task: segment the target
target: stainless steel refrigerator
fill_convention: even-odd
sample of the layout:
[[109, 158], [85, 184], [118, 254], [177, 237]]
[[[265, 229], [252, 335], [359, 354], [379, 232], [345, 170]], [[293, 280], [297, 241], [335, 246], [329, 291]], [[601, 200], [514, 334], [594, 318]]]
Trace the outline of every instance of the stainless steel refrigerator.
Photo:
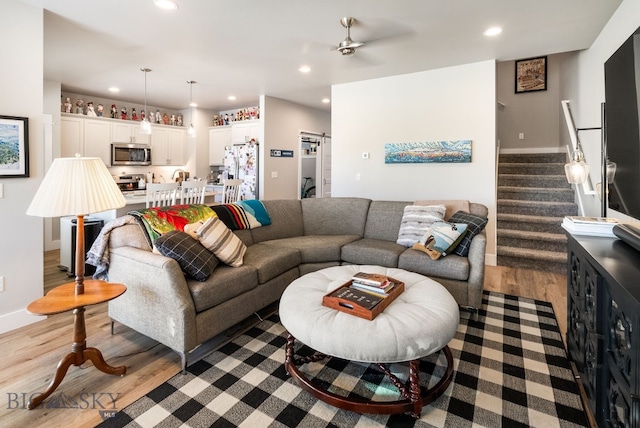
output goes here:
[[223, 179], [227, 178], [240, 179], [244, 180], [240, 190], [241, 200], [258, 199], [259, 195], [259, 143], [240, 143], [225, 147]]

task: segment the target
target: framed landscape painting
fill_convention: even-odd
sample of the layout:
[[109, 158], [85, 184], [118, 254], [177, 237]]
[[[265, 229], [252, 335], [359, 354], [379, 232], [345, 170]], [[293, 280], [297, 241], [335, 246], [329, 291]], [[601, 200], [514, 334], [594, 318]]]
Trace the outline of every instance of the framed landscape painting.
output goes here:
[[515, 79], [515, 93], [522, 93], [536, 91], [542, 91], [547, 89], [547, 56], [520, 60], [515, 61], [515, 70], [516, 74]]
[[29, 167], [28, 126], [28, 118], [22, 117], [4, 116], [0, 116], [0, 178], [25, 177], [29, 177]]

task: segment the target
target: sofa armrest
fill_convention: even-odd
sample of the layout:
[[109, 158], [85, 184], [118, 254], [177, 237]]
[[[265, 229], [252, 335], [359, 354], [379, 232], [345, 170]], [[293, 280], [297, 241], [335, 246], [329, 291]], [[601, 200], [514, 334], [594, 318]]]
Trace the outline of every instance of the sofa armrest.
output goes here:
[[110, 255], [109, 280], [127, 285], [127, 291], [120, 297], [109, 302], [109, 317], [136, 330], [145, 335], [161, 342], [183, 354], [197, 346], [197, 331], [195, 319], [195, 307], [183, 273], [179, 265], [175, 260], [144, 250], [126, 246], [112, 249]]
[[468, 283], [468, 288], [469, 302], [472, 302], [471, 306], [480, 307], [482, 299], [482, 291], [484, 282], [485, 270], [486, 234], [484, 230], [474, 237], [471, 242], [468, 255], [468, 261], [470, 265]]

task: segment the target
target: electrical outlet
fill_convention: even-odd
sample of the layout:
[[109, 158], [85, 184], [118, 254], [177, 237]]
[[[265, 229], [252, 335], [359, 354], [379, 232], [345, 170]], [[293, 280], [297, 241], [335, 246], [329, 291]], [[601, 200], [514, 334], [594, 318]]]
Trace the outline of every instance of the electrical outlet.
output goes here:
[[0, 292], [4, 292], [4, 277], [2, 276], [0, 276]]
[[519, 138], [520, 140], [524, 140], [525, 139], [524, 134], [525, 133], [519, 133]]
[[271, 174], [271, 178], [277, 178], [278, 176], [278, 172], [276, 171], [272, 171]]
[[362, 159], [369, 159], [369, 153], [367, 152], [363, 152], [362, 155]]

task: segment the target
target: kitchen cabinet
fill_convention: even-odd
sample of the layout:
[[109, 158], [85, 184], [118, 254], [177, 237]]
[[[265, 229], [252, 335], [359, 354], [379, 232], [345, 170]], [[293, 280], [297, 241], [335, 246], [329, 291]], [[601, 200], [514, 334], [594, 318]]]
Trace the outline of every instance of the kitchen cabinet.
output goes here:
[[186, 131], [184, 128], [166, 127], [154, 127], [152, 133], [151, 139], [152, 153], [152, 165], [185, 165], [186, 161]]
[[239, 143], [244, 143], [254, 139], [258, 142], [261, 142], [262, 122], [261, 120], [251, 120], [247, 121], [234, 122], [231, 126], [231, 134], [232, 144]]
[[[117, 143], [149, 144], [150, 140], [149, 135], [140, 132], [140, 122], [123, 121], [119, 122], [115, 121], [111, 122], [112, 138], [112, 142]], [[152, 128], [152, 134], [154, 131], [153, 126]]]
[[98, 157], [102, 159], [106, 166], [110, 166], [111, 161], [110, 156], [111, 132], [110, 123], [98, 120], [84, 119], [81, 117], [73, 117], [61, 116], [61, 157], [73, 157], [77, 154], [87, 157]]
[[225, 147], [232, 144], [232, 131], [231, 127], [211, 127], [209, 130], [209, 165], [222, 165], [224, 162], [224, 155]]
[[569, 357], [574, 363], [583, 385], [589, 408], [596, 419], [598, 426], [609, 426], [640, 427], [640, 416], [637, 397], [640, 393], [640, 346], [635, 338], [640, 328], [640, 288], [637, 284], [640, 277], [640, 253], [616, 238], [568, 235], [567, 348]]

